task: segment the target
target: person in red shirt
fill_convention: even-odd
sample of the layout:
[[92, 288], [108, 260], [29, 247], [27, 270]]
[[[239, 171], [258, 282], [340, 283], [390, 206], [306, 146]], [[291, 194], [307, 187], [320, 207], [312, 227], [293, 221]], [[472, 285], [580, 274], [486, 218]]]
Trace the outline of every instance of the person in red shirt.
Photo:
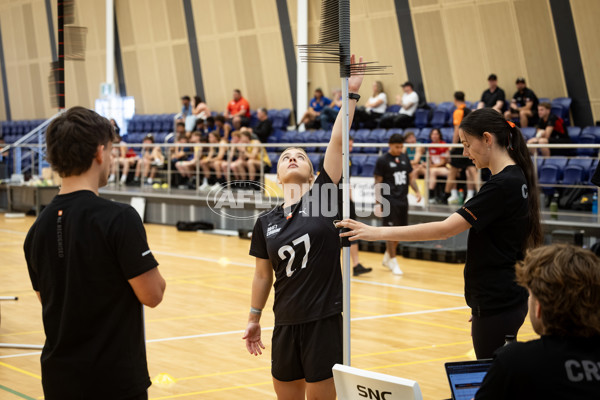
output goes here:
[[235, 89], [233, 92], [233, 98], [228, 104], [224, 113], [225, 118], [232, 119], [237, 116], [241, 117], [242, 121], [242, 126], [248, 126], [250, 117], [250, 107], [248, 102], [242, 95], [240, 89]]
[[[437, 182], [437, 177], [447, 177], [449, 172], [447, 165], [449, 157], [449, 152], [447, 147], [431, 147], [429, 150], [430, 165], [429, 174], [429, 203], [440, 203], [441, 201], [435, 197], [435, 189]], [[442, 140], [441, 130], [435, 128], [430, 131], [430, 142], [433, 144], [442, 144], [447, 142]]]

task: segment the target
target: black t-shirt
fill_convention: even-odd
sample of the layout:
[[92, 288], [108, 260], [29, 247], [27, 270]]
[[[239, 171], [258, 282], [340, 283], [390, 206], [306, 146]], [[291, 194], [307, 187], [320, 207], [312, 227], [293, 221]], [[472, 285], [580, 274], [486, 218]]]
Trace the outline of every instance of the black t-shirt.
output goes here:
[[258, 217], [253, 231], [250, 252], [251, 256], [270, 260], [275, 273], [275, 296], [274, 303], [275, 325], [290, 325], [307, 323], [341, 313], [342, 309], [342, 289], [339, 230], [332, 224], [338, 217], [337, 202], [338, 186], [333, 183], [325, 170], [322, 170], [311, 189], [302, 197], [301, 201], [286, 210], [280, 205]]
[[489, 88], [482, 93], [481, 100], [484, 104], [484, 106], [489, 108], [494, 107], [499, 100], [505, 102], [505, 93], [502, 88], [497, 87], [495, 91], [491, 92]]
[[563, 338], [543, 335], [540, 339], [522, 343], [513, 343], [497, 350], [495, 359], [475, 397], [476, 400], [502, 400], [506, 399], [517, 400], [543, 399], [588, 400], [600, 398], [600, 337], [588, 338]]
[[136, 211], [130, 206], [100, 198], [90, 191], [84, 190], [58, 196], [45, 208], [31, 228], [25, 240], [24, 249], [33, 289], [40, 292], [46, 341], [41, 356], [42, 382], [46, 399], [123, 399], [142, 393], [150, 384], [146, 358], [142, 306], [128, 281], [158, 265], [148, 247], [144, 227]]
[[271, 134], [273, 129], [272, 128], [272, 122], [268, 119], [267, 119], [263, 121], [259, 121], [259, 122], [255, 128], [253, 129], [253, 133], [257, 136], [262, 143], [266, 143], [268, 138]]
[[538, 99], [534, 92], [530, 89], [526, 87], [522, 92], [517, 91], [513, 96], [513, 98], [516, 102], [519, 107], [522, 107], [526, 105], [527, 101], [532, 101], [533, 103], [531, 110], [532, 114], [537, 115]]
[[389, 195], [383, 195], [387, 200], [399, 204], [408, 204], [407, 196], [410, 179], [410, 174], [413, 169], [407, 154], [403, 153], [398, 156], [392, 156], [389, 152], [378, 158], [374, 171], [374, 175], [383, 177], [382, 183], [389, 185], [390, 189]]
[[540, 118], [537, 125], [537, 129], [545, 130], [549, 126], [553, 127], [553, 130], [549, 139], [552, 141], [563, 140], [570, 140], [565, 128], [563, 124], [563, 119], [559, 117], [554, 114], [549, 114], [547, 121]]
[[527, 300], [528, 292], [515, 282], [515, 263], [524, 257], [523, 251], [529, 222], [528, 209], [528, 190], [525, 175], [518, 165], [510, 165], [492, 177], [484, 184], [476, 195], [457, 211], [472, 227], [469, 232], [466, 262], [464, 271], [465, 283], [465, 298], [474, 315], [489, 315], [520, 304]]

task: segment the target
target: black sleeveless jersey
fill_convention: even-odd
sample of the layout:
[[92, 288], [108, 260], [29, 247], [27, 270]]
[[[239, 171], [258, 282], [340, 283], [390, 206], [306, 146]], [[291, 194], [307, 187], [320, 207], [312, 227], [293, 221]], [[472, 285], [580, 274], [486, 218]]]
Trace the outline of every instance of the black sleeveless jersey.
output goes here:
[[334, 220], [338, 219], [337, 201], [338, 185], [334, 184], [326, 172], [322, 171], [316, 179], [312, 187], [297, 204], [285, 209], [280, 205], [260, 216], [257, 220], [253, 231], [250, 252], [252, 256], [270, 260], [275, 273], [275, 281], [274, 285], [275, 297], [274, 303], [275, 325], [289, 325], [306, 323], [342, 313], [342, 285], [340, 255], [340, 241], [338, 229], [334, 225]]

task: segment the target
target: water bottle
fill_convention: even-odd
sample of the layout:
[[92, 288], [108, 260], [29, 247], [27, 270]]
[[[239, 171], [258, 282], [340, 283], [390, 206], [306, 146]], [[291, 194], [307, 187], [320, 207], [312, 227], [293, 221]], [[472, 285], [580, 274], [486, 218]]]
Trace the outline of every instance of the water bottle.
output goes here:
[[464, 203], [464, 191], [463, 189], [459, 189], [458, 194], [458, 205], [461, 205], [461, 207]]
[[597, 191], [594, 191], [592, 202], [592, 210], [593, 214], [597, 214], [598, 212], [598, 195]]
[[550, 206], [550, 215], [551, 219], [558, 219], [558, 206], [559, 196], [558, 192], [555, 192], [551, 201]]

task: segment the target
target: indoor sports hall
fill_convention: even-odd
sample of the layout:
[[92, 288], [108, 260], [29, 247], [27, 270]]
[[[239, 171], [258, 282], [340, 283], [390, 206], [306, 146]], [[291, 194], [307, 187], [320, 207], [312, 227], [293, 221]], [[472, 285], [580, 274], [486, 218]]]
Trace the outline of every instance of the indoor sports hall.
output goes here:
[[[40, 359], [46, 339], [41, 305], [33, 285], [32, 262], [26, 261], [28, 232], [66, 184], [52, 162], [46, 136], [71, 107], [82, 106], [110, 119], [112, 138], [106, 161], [95, 155], [91, 164], [104, 167], [99, 198], [132, 206], [142, 221], [148, 247], [167, 286], [159, 305], [143, 308], [143, 331], [149, 379], [148, 399], [277, 399], [272, 373], [272, 336], [278, 334], [274, 312], [274, 291], [271, 287], [266, 304], [256, 309], [256, 278], [261, 260], [254, 251], [258, 218], [287, 201], [281, 175], [288, 147], [296, 147], [317, 180], [329, 177], [332, 149], [341, 131], [341, 163], [355, 212], [352, 218], [370, 226], [383, 226], [378, 208], [381, 159], [399, 142], [411, 169], [395, 182], [406, 188], [407, 225], [442, 221], [460, 212], [495, 175], [489, 168], [457, 166], [455, 160], [477, 161], [463, 152], [462, 122], [483, 108], [495, 108], [519, 137], [508, 139], [527, 144], [538, 197], [542, 244], [566, 243], [589, 249], [600, 240], [597, 175], [600, 145], [599, 1], [595, 0], [350, 0], [347, 19], [328, 18], [327, 10], [338, 12], [336, 0], [0, 0], [0, 400], [45, 399]], [[451, 399], [446, 363], [477, 360], [471, 325], [472, 308], [465, 301], [465, 264], [471, 256], [467, 230], [442, 240], [359, 240], [345, 250], [341, 266], [344, 290], [344, 364], [418, 383], [414, 397], [385, 397], [383, 390], [359, 391], [354, 398], [393, 399]], [[313, 243], [295, 241], [273, 252], [288, 264], [287, 278], [301, 275]], [[250, 354], [244, 337], [250, 312], [259, 316], [264, 348], [261, 355]], [[350, 54], [336, 42], [333, 50], [322, 43], [324, 34], [338, 28], [349, 27], [349, 50], [357, 59], [350, 67]], [[517, 333], [519, 343], [540, 338], [527, 316]], [[355, 102], [354, 117], [346, 127], [335, 116]], [[83, 256], [101, 244], [72, 237]], [[311, 56], [309, 44], [333, 53], [333, 61]], [[116, 372], [94, 382], [91, 392], [121, 378]], [[265, 248], [272, 247], [277, 226], [265, 228]], [[337, 250], [331, 256], [318, 260], [319, 265], [337, 266]], [[389, 242], [394, 244], [396, 265], [389, 261]], [[60, 381], [63, 387], [82, 385], [76, 379]], [[117, 245], [124, 252], [131, 250], [129, 238]], [[90, 225], [83, 219], [76, 224], [83, 233]], [[114, 344], [108, 339], [100, 345], [100, 353]], [[500, 209], [509, 195], [495, 198]], [[350, 90], [364, 72], [356, 94]], [[78, 153], [79, 145], [72, 141], [71, 153]], [[83, 327], [80, 335], [95, 336]], [[62, 238], [62, 227], [51, 234]], [[90, 311], [88, 318], [104, 318]]]

